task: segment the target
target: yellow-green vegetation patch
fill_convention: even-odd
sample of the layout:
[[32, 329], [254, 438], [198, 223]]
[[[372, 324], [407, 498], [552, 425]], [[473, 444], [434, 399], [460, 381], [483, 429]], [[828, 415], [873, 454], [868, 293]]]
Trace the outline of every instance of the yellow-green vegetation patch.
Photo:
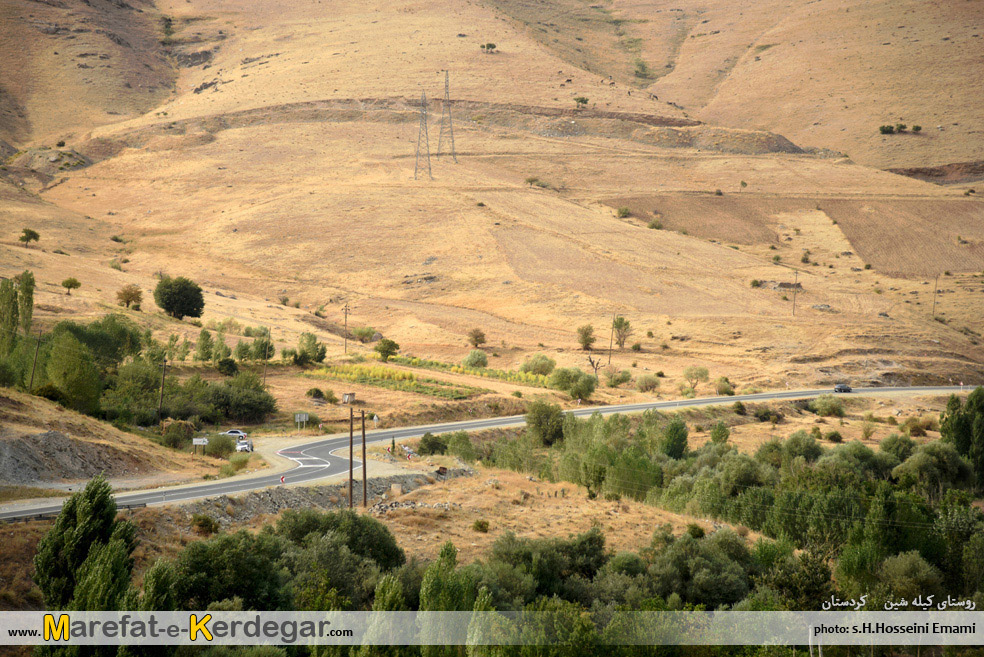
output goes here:
[[419, 378], [415, 373], [386, 367], [355, 364], [350, 365], [341, 364], [327, 366], [304, 374], [307, 377], [347, 381], [365, 385], [453, 400], [467, 399], [490, 391], [485, 389], [428, 378]]

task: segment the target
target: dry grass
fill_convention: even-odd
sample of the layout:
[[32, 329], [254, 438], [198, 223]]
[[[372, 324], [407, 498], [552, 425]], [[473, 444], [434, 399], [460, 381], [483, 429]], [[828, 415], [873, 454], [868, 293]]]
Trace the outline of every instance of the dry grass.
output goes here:
[[[480, 468], [476, 476], [451, 480], [415, 490], [396, 499], [432, 505], [450, 503], [451, 509], [433, 508], [400, 509], [378, 516], [396, 535], [401, 546], [411, 555], [427, 559], [435, 558], [442, 545], [450, 539], [459, 550], [459, 557], [464, 563], [482, 558], [497, 537], [508, 531], [524, 537], [539, 538], [562, 536], [585, 531], [596, 525], [605, 532], [607, 548], [614, 550], [637, 550], [647, 545], [657, 527], [669, 523], [678, 535], [689, 524], [695, 522], [710, 530], [713, 523], [630, 501], [589, 500], [585, 491], [570, 483], [555, 484], [531, 480], [525, 475], [497, 469]], [[488, 532], [476, 531], [473, 526], [478, 519], [489, 522]]]
[[[452, 6], [427, 0], [408, 5], [340, 0], [325, 14], [312, 4], [252, 0], [247, 6], [166, 0], [156, 10], [174, 18], [174, 56], [214, 49], [214, 61], [166, 73], [154, 59], [143, 89], [122, 90], [131, 66], [151, 57], [160, 26], [153, 11], [123, 30], [139, 56], [113, 52], [103, 68], [65, 70], [66, 54], [53, 61], [57, 36], [19, 30], [4, 46], [32, 63], [5, 68], [0, 85], [21, 98], [26, 79], [44, 81], [27, 112], [37, 134], [22, 136], [16, 145], [40, 145], [59, 129], [97, 163], [50, 178], [21, 172], [0, 183], [0, 276], [33, 269], [39, 279], [37, 324], [47, 329], [63, 318], [90, 319], [116, 308], [115, 291], [130, 282], [144, 289], [143, 312], [124, 312], [165, 340], [171, 333], [194, 340], [199, 328], [161, 316], [150, 297], [157, 271], [190, 276], [206, 288], [205, 322], [233, 317], [243, 325], [270, 325], [278, 349], [295, 345], [300, 332], [314, 330], [334, 359], [343, 357], [342, 306], [350, 304], [349, 326], [373, 326], [417, 356], [457, 362], [467, 353], [466, 332], [478, 326], [487, 332], [490, 366], [515, 368], [532, 352], [548, 353], [563, 366], [588, 367], [573, 329], [590, 322], [601, 336], [614, 310], [630, 317], [641, 352], [615, 352], [612, 363], [635, 374], [665, 372], [660, 395], [674, 397], [684, 368], [698, 363], [744, 387], [785, 388], [847, 380], [898, 383], [981, 378], [984, 350], [979, 343], [979, 282], [968, 274], [984, 268], [981, 203], [951, 190], [865, 166], [933, 164], [978, 158], [980, 106], [968, 71], [980, 69], [979, 32], [967, 7], [945, 7], [926, 20], [912, 20], [914, 5], [797, 2], [779, 9], [776, 0], [739, 8], [723, 0], [666, 7], [631, 0], [606, 9], [558, 0], [530, 7], [512, 0]], [[562, 401], [557, 393], [483, 381], [494, 393], [468, 404], [440, 404], [411, 394], [347, 385], [385, 424], [496, 413], [515, 392]], [[444, 68], [451, 68], [459, 164], [434, 158], [435, 181], [412, 179], [418, 92], [440, 93]], [[283, 412], [312, 410], [333, 426], [345, 423], [345, 409], [312, 406], [296, 369], [271, 368], [268, 380]], [[943, 299], [944, 325], [929, 318], [926, 277], [943, 268], [962, 274], [965, 283]], [[750, 288], [751, 279], [788, 282], [799, 275], [796, 317], [784, 291]], [[898, 120], [925, 125], [923, 135], [876, 136], [877, 125]], [[654, 399], [627, 387], [595, 394], [601, 403]], [[855, 160], [800, 153], [795, 144], [845, 149]], [[15, 239], [24, 225], [41, 231], [41, 243], [25, 249]], [[87, 91], [67, 119], [62, 101], [83, 86]], [[631, 75], [636, 56], [655, 73], [651, 81]], [[58, 284], [71, 275], [83, 286], [69, 298]], [[476, 43], [497, 42], [500, 54], [483, 55]], [[635, 217], [620, 221], [611, 208], [632, 207]], [[572, 110], [577, 95], [591, 98], [584, 113]], [[546, 189], [524, 184], [531, 175], [549, 183]], [[108, 264], [123, 255], [130, 260], [118, 272]], [[680, 126], [685, 114], [710, 124]], [[474, 377], [448, 375], [448, 379], [475, 385]], [[645, 228], [657, 216], [665, 230]], [[947, 117], [936, 101], [945, 92]], [[282, 294], [301, 308], [279, 304]], [[370, 348], [350, 343], [350, 354]]]

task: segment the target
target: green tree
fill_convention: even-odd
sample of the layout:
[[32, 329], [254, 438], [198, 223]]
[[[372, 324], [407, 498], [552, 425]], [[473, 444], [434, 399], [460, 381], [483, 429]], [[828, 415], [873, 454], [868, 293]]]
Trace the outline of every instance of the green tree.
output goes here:
[[16, 278], [17, 284], [18, 311], [20, 327], [26, 337], [30, 332], [32, 323], [34, 304], [35, 277], [31, 271], [25, 271]]
[[399, 351], [400, 347], [396, 342], [388, 338], [384, 338], [375, 345], [374, 350], [379, 353], [382, 361], [386, 362]]
[[175, 586], [175, 574], [173, 562], [162, 559], [158, 559], [145, 573], [143, 579], [143, 592], [139, 605], [140, 610], [147, 611], [176, 611]]
[[468, 332], [468, 342], [476, 349], [486, 343], [486, 335], [480, 328], [475, 328]]
[[614, 340], [621, 350], [623, 348], [626, 342], [633, 332], [630, 322], [624, 317], [620, 315], [613, 320]]
[[978, 592], [984, 591], [984, 531], [977, 531], [967, 542], [964, 546], [963, 563], [963, 571], [965, 586], [965, 592], [968, 596]]
[[276, 349], [273, 343], [269, 337], [264, 336], [254, 339], [251, 349], [252, 359], [260, 361], [267, 361], [275, 355]]
[[529, 404], [526, 415], [526, 425], [529, 432], [539, 441], [548, 446], [563, 439], [563, 429], [564, 415], [559, 405], [537, 400]]
[[674, 418], [664, 429], [659, 444], [659, 450], [672, 459], [681, 459], [687, 451], [688, 430], [684, 421], [678, 418]]
[[[394, 623], [394, 619], [384, 614], [372, 617], [371, 622], [364, 636], [364, 645], [360, 647], [357, 653], [359, 657], [404, 657], [419, 652], [415, 647], [391, 645], [370, 645], [375, 640], [380, 640], [398, 630]], [[405, 598], [402, 582], [394, 574], [387, 574], [381, 578], [375, 588], [372, 610], [377, 612], [398, 611], [409, 611]]]
[[214, 341], [211, 333], [207, 328], [202, 328], [200, 332], [196, 347], [195, 361], [207, 362], [211, 360], [214, 347]]
[[243, 340], [239, 340], [234, 348], [233, 353], [234, 358], [239, 362], [243, 362], [249, 359], [251, 352], [250, 345]]
[[66, 609], [75, 596], [75, 591], [83, 565], [95, 549], [105, 545], [114, 539], [121, 542], [127, 557], [133, 552], [135, 529], [127, 520], [116, 520], [117, 510], [110, 486], [101, 475], [89, 481], [83, 490], [70, 496], [63, 506], [53, 526], [38, 544], [34, 562], [35, 570], [34, 579], [41, 591], [47, 609]]
[[166, 276], [158, 282], [154, 292], [154, 298], [157, 305], [167, 314], [181, 321], [185, 316], [200, 317], [204, 307], [204, 300], [201, 287], [187, 278], [181, 276], [173, 278]]
[[724, 422], [718, 422], [712, 429], [710, 435], [712, 441], [716, 444], [723, 444], [727, 442], [730, 435], [730, 431]]
[[940, 571], [930, 564], [916, 551], [910, 551], [887, 558], [882, 564], [878, 573], [879, 578], [893, 599], [903, 598], [912, 599], [919, 595], [939, 597], [942, 592], [943, 579]]
[[284, 539], [271, 533], [252, 534], [243, 530], [233, 534], [220, 534], [207, 540], [191, 542], [180, 554], [175, 564], [175, 594], [179, 609], [204, 609], [212, 602], [237, 597], [241, 598], [245, 609], [272, 610], [282, 609], [289, 603], [288, 572], [281, 561], [287, 547]]
[[61, 284], [66, 290], [66, 294], [70, 296], [72, 290], [77, 289], [81, 287], [81, 282], [74, 277], [70, 277], [63, 280]]
[[118, 304], [129, 308], [133, 305], [139, 307], [142, 302], [142, 290], [135, 284], [128, 284], [117, 290], [117, 298]]
[[303, 358], [309, 362], [313, 362], [318, 363], [323, 362], [326, 356], [326, 344], [318, 342], [316, 336], [312, 333], [306, 332], [301, 334], [299, 339], [297, 351], [298, 355], [303, 355]]
[[69, 333], [64, 332], [56, 334], [52, 342], [47, 368], [47, 374], [50, 381], [61, 393], [66, 405], [82, 413], [93, 414], [98, 411], [101, 391], [101, 383], [99, 373], [93, 361], [92, 351]]
[[[457, 570], [457, 551], [451, 542], [447, 542], [441, 549], [438, 559], [427, 568], [420, 586], [420, 611], [468, 611], [473, 608], [475, 600], [475, 588], [466, 573]], [[466, 654], [463, 646], [441, 645], [428, 645], [422, 647], [421, 653], [425, 657], [441, 657]], [[446, 630], [439, 620], [425, 617], [420, 631], [440, 644], [451, 643], [443, 640]]]
[[17, 291], [13, 281], [9, 279], [1, 279], [0, 284], [0, 357], [7, 357], [14, 349], [19, 322], [19, 313]]
[[116, 611], [127, 608], [127, 598], [132, 596], [131, 585], [133, 562], [132, 556], [133, 544], [118, 538], [112, 538], [108, 543], [94, 546], [79, 570], [73, 600], [70, 604], [70, 609], [81, 611]]
[[577, 330], [578, 342], [582, 349], [586, 351], [590, 351], [596, 341], [593, 326], [589, 324], [580, 326]]
[[690, 366], [684, 369], [683, 376], [691, 388], [695, 390], [699, 382], [706, 382], [709, 378], [709, 373], [708, 368], [700, 366]]
[[35, 241], [39, 241], [40, 236], [38, 232], [32, 229], [24, 228], [21, 235], [19, 239], [26, 247], [30, 242]]

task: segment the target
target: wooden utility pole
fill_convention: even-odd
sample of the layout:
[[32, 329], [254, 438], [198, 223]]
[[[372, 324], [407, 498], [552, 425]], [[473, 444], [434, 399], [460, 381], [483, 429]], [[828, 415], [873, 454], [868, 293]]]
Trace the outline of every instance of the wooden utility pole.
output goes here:
[[611, 330], [610, 341], [610, 345], [608, 359], [608, 364], [610, 366], [613, 347], [614, 327], [615, 319], [616, 315], [613, 311]]
[[349, 305], [347, 302], [343, 308], [344, 318], [344, 328], [343, 332], [344, 346], [344, 353], [347, 354], [347, 340], [348, 336], [347, 323], [347, 319], [349, 312]]
[[159, 421], [163, 421], [162, 410], [163, 406], [164, 390], [165, 379], [167, 362], [166, 357], [162, 363], [162, 373], [160, 393], [159, 404], [159, 410], [158, 415]]
[[353, 459], [354, 455], [354, 409], [350, 407], [350, 443], [349, 474], [349, 492], [348, 496], [349, 506], [350, 510], [353, 506], [353, 489], [354, 467]]
[[366, 444], [366, 424], [365, 411], [361, 410], [362, 432], [362, 468], [363, 490], [363, 508], [367, 508], [367, 467]]
[[795, 316], [796, 308], [796, 297], [798, 289], [798, 269], [795, 272], [795, 280], [793, 290], [793, 298], [792, 315]]
[[937, 299], [938, 287], [939, 274], [937, 274], [934, 284], [934, 291], [932, 313], [932, 317], [935, 318], [936, 316], [935, 312]]
[[42, 330], [39, 329], [39, 334], [37, 340], [36, 352], [35, 353], [34, 358], [28, 391], [30, 394], [33, 390], [33, 383], [36, 367], [41, 341], [42, 334]]

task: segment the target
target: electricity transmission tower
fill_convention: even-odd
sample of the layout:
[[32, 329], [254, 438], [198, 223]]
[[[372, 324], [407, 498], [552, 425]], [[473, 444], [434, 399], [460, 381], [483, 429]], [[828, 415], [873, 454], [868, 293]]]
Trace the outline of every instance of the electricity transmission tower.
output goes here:
[[451, 106], [449, 90], [449, 73], [446, 69], [445, 74], [445, 89], [442, 112], [439, 136], [439, 142], [436, 154], [437, 158], [441, 155], [446, 132], [450, 141], [450, 153], [455, 163], [457, 163], [453, 130], [453, 124], [451, 112]]
[[426, 96], [423, 91], [421, 95], [420, 116], [420, 123], [416, 153], [414, 179], [418, 179], [418, 173], [423, 167], [421, 163], [422, 152], [422, 145], [426, 162], [426, 169], [429, 177], [433, 179], [431, 169], [427, 123], [427, 113]]

